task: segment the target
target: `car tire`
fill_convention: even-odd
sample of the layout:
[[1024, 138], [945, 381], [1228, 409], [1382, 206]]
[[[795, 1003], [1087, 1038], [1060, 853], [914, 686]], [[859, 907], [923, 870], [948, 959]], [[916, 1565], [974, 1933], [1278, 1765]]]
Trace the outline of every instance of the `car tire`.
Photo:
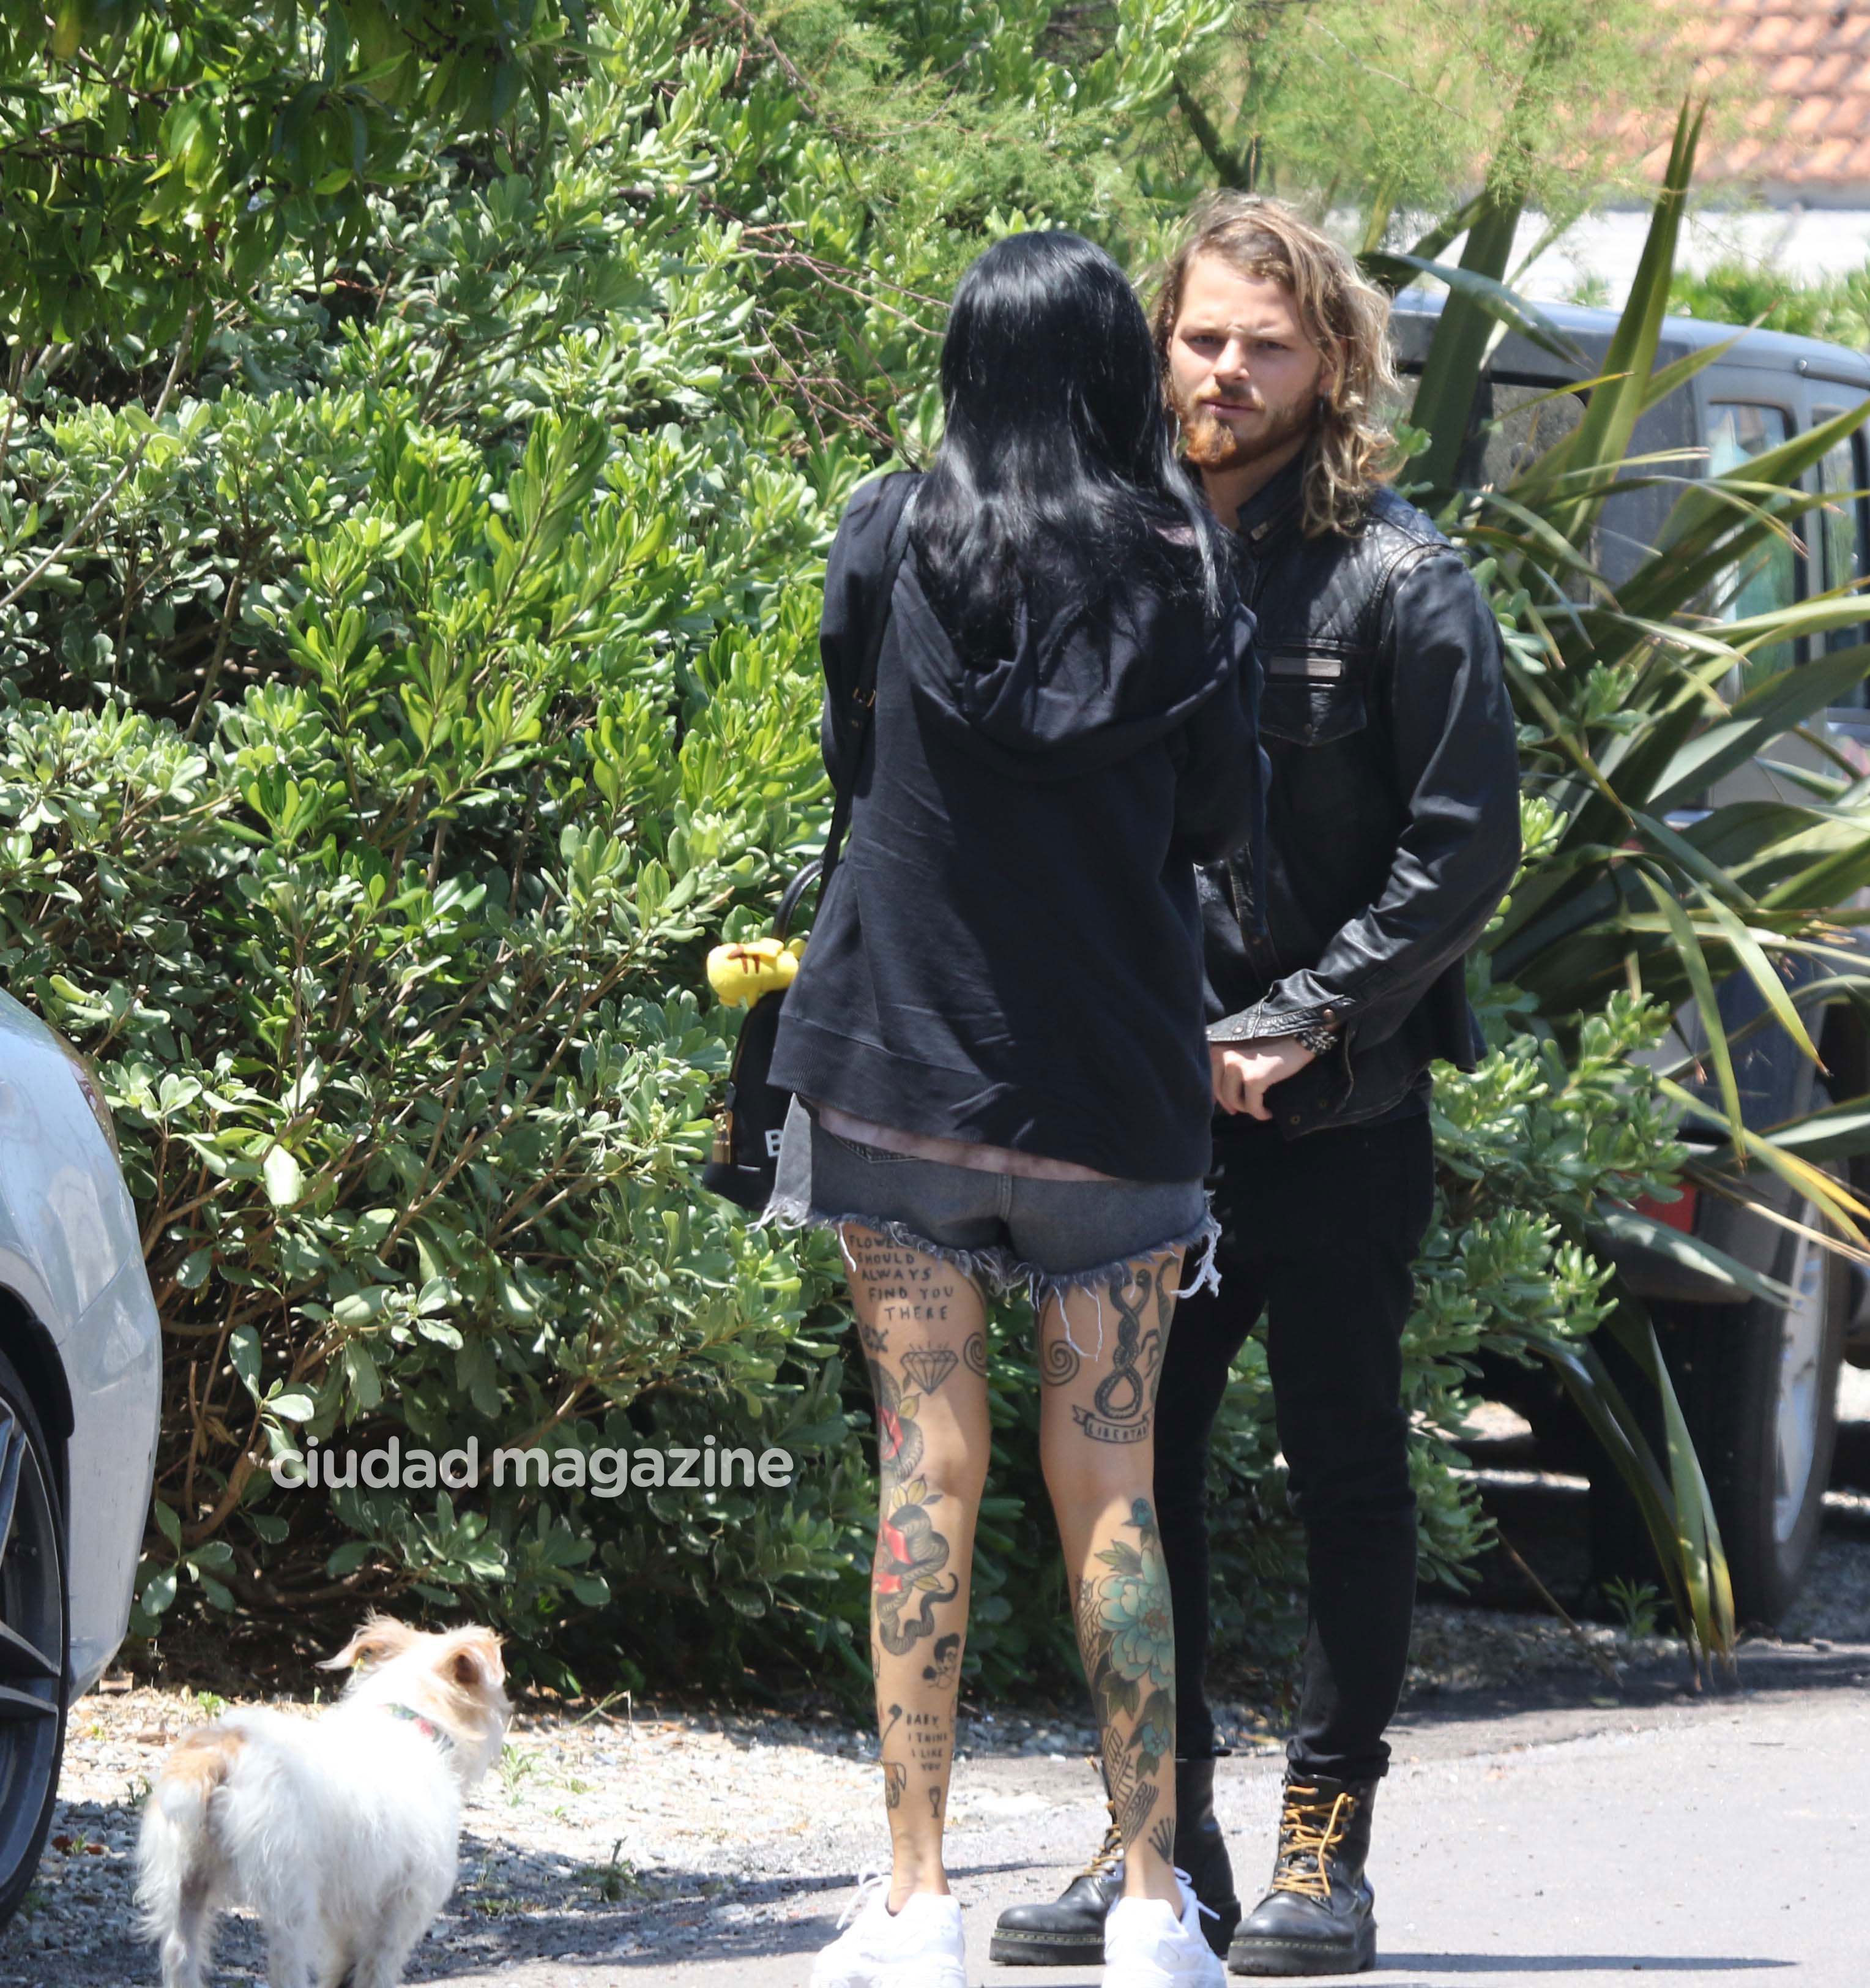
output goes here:
[[[1851, 1300], [1849, 1266], [1843, 1258], [1791, 1232], [1781, 1232], [1769, 1273], [1801, 1293], [1791, 1309], [1758, 1298], [1738, 1306], [1656, 1303], [1651, 1307], [1658, 1337], [1715, 1508], [1740, 1622], [1776, 1626], [1803, 1587], [1816, 1550], [1837, 1437], [1836, 1390]], [[1637, 1503], [1607, 1457], [1595, 1444], [1589, 1462], [1592, 1576], [1600, 1600], [1612, 1581], [1656, 1581], [1656, 1554]], [[1599, 1347], [1612, 1376], [1635, 1409], [1658, 1462], [1666, 1462], [1660, 1406], [1632, 1361], [1614, 1344]], [[1810, 1206], [1800, 1207], [1797, 1219], [1817, 1228]]]
[[32, 1882], [49, 1830], [58, 1788], [67, 1718], [69, 1628], [63, 1511], [52, 1453], [28, 1391], [10, 1362], [0, 1354], [0, 1926], [12, 1917]]
[[[1670, 1366], [1720, 1526], [1739, 1621], [1776, 1627], [1802, 1589], [1816, 1552], [1837, 1435], [1837, 1386], [1851, 1302], [1848, 1263], [1808, 1236], [1785, 1232], [1772, 1273], [1796, 1293], [1790, 1307], [1756, 1298], [1741, 1306], [1698, 1307], [1696, 1317], [1666, 1335]], [[1815, 1229], [1821, 1219], [1803, 1205], [1798, 1218]]]

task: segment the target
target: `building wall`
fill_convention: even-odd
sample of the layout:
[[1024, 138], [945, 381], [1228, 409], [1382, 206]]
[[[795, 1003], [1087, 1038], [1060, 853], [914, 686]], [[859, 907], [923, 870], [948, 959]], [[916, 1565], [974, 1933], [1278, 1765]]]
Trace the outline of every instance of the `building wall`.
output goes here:
[[[1870, 259], [1870, 202], [1855, 206], [1744, 209], [1710, 206], [1692, 210], [1683, 228], [1677, 266], [1699, 272], [1715, 262], [1730, 260], [1763, 265], [1803, 281], [1841, 276], [1862, 269]], [[1534, 299], [1558, 300], [1574, 296], [1582, 278], [1594, 274], [1608, 285], [1607, 302], [1619, 306], [1625, 299], [1638, 265], [1651, 218], [1646, 209], [1612, 210], [1585, 218], [1526, 271], [1517, 286]], [[1531, 253], [1545, 231], [1542, 220], [1523, 223], [1517, 248], [1521, 257]]]

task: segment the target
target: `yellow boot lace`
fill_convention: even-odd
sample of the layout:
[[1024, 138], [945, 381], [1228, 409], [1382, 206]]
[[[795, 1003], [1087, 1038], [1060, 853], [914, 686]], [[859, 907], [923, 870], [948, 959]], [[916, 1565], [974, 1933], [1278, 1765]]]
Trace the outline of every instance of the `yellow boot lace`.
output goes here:
[[1357, 1798], [1344, 1790], [1327, 1801], [1317, 1788], [1293, 1783], [1286, 1787], [1280, 1824], [1279, 1847], [1271, 1888], [1328, 1902], [1332, 1894], [1328, 1857], [1343, 1837], [1357, 1807]]
[[1124, 1844], [1118, 1826], [1115, 1804], [1108, 1804], [1109, 1820], [1102, 1842], [1078, 1878], [1108, 1876], [1123, 1857]]

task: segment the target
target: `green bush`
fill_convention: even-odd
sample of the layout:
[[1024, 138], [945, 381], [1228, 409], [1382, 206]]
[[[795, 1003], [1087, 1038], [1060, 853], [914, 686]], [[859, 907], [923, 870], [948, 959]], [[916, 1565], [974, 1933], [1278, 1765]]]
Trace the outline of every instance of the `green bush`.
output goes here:
[[1841, 276], [1808, 280], [1774, 267], [1730, 260], [1716, 263], [1700, 273], [1677, 272], [1669, 288], [1669, 307], [1673, 313], [1737, 326], [1759, 323], [1767, 329], [1819, 338], [1862, 350], [1870, 340], [1870, 265]]
[[[0, 899], [9, 982], [102, 1060], [170, 1344], [157, 1509], [138, 1624], [147, 1631], [178, 1600], [346, 1614], [370, 1598], [468, 1602], [533, 1640], [571, 1611], [608, 1611], [623, 1651], [731, 1673], [781, 1590], [810, 1621], [849, 1573], [862, 1498], [831, 1350], [801, 1334], [827, 1286], [692, 1185], [731, 1026], [695, 997], [700, 951], [718, 922], [753, 928], [817, 795], [815, 565], [864, 458], [798, 444], [796, 424], [754, 386], [754, 264], [694, 194], [774, 141], [720, 58], [698, 57], [646, 10], [601, 76], [562, 100], [563, 140], [538, 181], [446, 162], [382, 220], [375, 261], [346, 279], [373, 306], [347, 323], [307, 295], [310, 265], [289, 259], [162, 424], [100, 398], [111, 355], [73, 354], [66, 378], [27, 380], [5, 475], [10, 586], [104, 495], [99, 539], [52, 561], [0, 621], [6, 665]], [[308, 1441], [366, 1450], [392, 1435], [430, 1449], [748, 1443], [797, 1454], [792, 1493], [313, 1496], [275, 1486], [265, 1466]]]

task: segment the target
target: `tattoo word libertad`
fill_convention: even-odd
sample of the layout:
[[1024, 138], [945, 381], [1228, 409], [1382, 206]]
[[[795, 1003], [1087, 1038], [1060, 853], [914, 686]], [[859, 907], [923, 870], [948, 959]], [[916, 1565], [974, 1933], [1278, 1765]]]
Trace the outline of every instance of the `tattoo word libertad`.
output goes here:
[[[1161, 1363], [1174, 1300], [1171, 1279], [1160, 1272], [1140, 1267], [1112, 1280], [1107, 1290], [1119, 1315], [1112, 1371], [1097, 1387], [1091, 1408], [1073, 1405], [1073, 1418], [1091, 1440], [1119, 1444], [1136, 1443], [1148, 1438], [1156, 1378]], [[1142, 1312], [1154, 1292], [1158, 1324], [1145, 1330]]]

